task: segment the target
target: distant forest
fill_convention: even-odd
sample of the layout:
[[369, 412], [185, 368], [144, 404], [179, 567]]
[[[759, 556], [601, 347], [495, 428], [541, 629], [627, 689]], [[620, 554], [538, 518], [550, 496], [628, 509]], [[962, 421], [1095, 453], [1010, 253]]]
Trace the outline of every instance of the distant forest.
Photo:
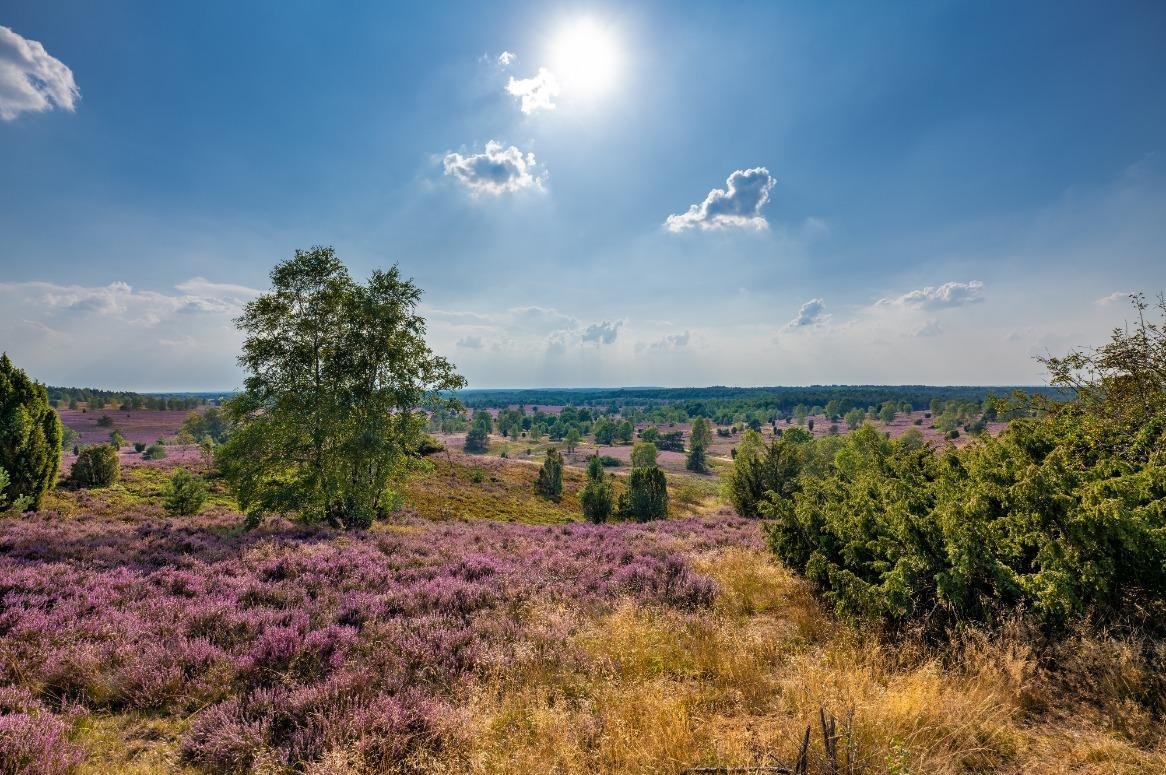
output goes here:
[[111, 408], [125, 410], [145, 409], [154, 410], [188, 410], [208, 403], [215, 404], [230, 394], [223, 393], [204, 393], [186, 392], [164, 393], [140, 393], [129, 391], [71, 387], [46, 386], [49, 399], [53, 406], [58, 409], [99, 408]]
[[510, 406], [585, 406], [618, 409], [631, 406], [681, 405], [688, 416], [713, 416], [728, 410], [739, 412], [771, 411], [790, 413], [798, 406], [825, 406], [833, 402], [843, 410], [856, 407], [877, 406], [889, 401], [897, 405], [909, 402], [915, 411], [931, 407], [933, 401], [982, 402], [989, 397], [1006, 398], [1018, 391], [1027, 394], [1038, 394], [1057, 400], [1072, 398], [1072, 392], [1062, 388], [1035, 386], [938, 386], [916, 385], [815, 385], [810, 386], [661, 388], [655, 387], [606, 388], [502, 389], [462, 390], [456, 396], [469, 408], [504, 408]]

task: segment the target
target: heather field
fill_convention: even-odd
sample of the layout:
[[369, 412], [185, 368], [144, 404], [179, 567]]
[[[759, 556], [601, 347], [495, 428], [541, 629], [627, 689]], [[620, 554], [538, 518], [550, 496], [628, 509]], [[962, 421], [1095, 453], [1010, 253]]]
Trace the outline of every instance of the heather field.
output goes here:
[[[497, 502], [523, 503], [533, 465], [463, 456], [417, 479], [399, 516], [368, 531], [342, 533], [275, 520], [246, 533], [231, 500], [217, 483], [201, 516], [168, 518], [158, 504], [167, 468], [136, 466], [109, 489], [53, 491], [40, 512], [8, 517], [0, 524], [2, 760], [10, 773], [195, 772], [675, 773], [694, 766], [792, 766], [820, 708], [837, 717], [845, 742], [840, 760], [852, 772], [1074, 771], [1155, 772], [1166, 766], [1162, 733], [1139, 702], [1140, 660], [1122, 641], [1093, 636], [1064, 643], [1055, 672], [1011, 636], [973, 637], [946, 647], [882, 644], [877, 637], [834, 621], [808, 589], [764, 552], [760, 524], [727, 514], [591, 526], [558, 513], [498, 514]], [[807, 753], [811, 772], [829, 767], [816, 733]]]

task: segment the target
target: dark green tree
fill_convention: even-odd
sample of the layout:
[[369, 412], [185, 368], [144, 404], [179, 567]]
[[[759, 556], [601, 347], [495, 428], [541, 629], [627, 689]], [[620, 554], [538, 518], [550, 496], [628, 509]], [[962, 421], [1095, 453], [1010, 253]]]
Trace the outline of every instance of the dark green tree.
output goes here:
[[374, 272], [365, 284], [356, 283], [330, 247], [315, 247], [277, 265], [271, 273], [272, 290], [249, 302], [237, 323], [246, 336], [239, 362], [247, 374], [243, 392], [229, 401], [226, 410], [231, 423], [230, 437], [218, 450], [222, 470], [253, 526], [267, 513], [293, 513], [306, 522], [324, 521], [339, 528], [366, 528], [383, 515], [411, 471], [419, 467], [421, 441], [429, 418], [424, 408], [457, 406], [445, 392], [466, 385], [449, 361], [432, 353], [425, 340], [425, 321], [415, 311], [422, 292], [411, 281], [402, 279], [397, 268]]
[[580, 500], [585, 518], [590, 522], [598, 524], [604, 522], [611, 515], [614, 503], [612, 487], [603, 469], [603, 465], [598, 456], [593, 456], [588, 463], [587, 474], [587, 480], [580, 494]]
[[562, 487], [563, 458], [558, 449], [551, 447], [546, 452], [545, 460], [540, 468], [534, 487], [536, 494], [553, 501], [558, 502], [562, 496]]
[[667, 482], [663, 471], [656, 465], [648, 467], [633, 468], [628, 480], [628, 490], [619, 496], [619, 511], [621, 518], [634, 520], [638, 522], [645, 522], [666, 517], [667, 513]]
[[120, 476], [120, 462], [116, 449], [110, 445], [104, 444], [84, 448], [80, 450], [77, 459], [73, 464], [70, 473], [70, 479], [80, 485], [88, 487], [104, 487], [109, 486], [117, 482]]
[[704, 417], [697, 417], [693, 424], [689, 442], [690, 446], [686, 461], [686, 468], [697, 473], [707, 473], [708, 469], [706, 452], [711, 440], [711, 432], [708, 419]]
[[10, 481], [7, 496], [11, 502], [20, 497], [33, 510], [39, 509], [45, 492], [55, 485], [60, 463], [62, 428], [58, 415], [49, 403], [46, 387], [29, 379], [25, 372], [15, 367], [6, 353], [0, 355], [0, 465], [7, 473]]

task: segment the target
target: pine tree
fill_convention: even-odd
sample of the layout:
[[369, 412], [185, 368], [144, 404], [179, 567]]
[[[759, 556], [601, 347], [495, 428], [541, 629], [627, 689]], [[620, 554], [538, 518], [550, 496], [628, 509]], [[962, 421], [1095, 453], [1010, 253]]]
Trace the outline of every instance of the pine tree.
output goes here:
[[535, 484], [535, 493], [556, 502], [560, 501], [562, 494], [562, 480], [563, 458], [559, 450], [553, 447], [547, 450], [544, 462], [540, 469]]
[[580, 496], [584, 517], [589, 521], [596, 524], [602, 523], [611, 515], [613, 507], [613, 496], [612, 487], [606, 476], [601, 462], [598, 456], [593, 456], [588, 465], [586, 482]]
[[9, 499], [25, 498], [29, 507], [34, 510], [40, 507], [45, 492], [55, 485], [60, 462], [62, 427], [56, 411], [49, 404], [46, 387], [29, 379], [25, 372], [15, 367], [6, 354], [0, 355], [0, 467], [7, 471], [10, 481], [7, 494]]

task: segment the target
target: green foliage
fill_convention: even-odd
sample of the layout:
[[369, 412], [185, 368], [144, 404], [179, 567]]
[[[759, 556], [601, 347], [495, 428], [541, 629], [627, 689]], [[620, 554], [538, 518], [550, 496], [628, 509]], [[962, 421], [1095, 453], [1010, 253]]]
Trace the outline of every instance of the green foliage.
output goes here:
[[108, 415], [102, 415], [97, 421], [97, 427], [112, 427], [114, 423], [113, 419]]
[[200, 440], [209, 436], [215, 444], [220, 444], [226, 441], [229, 431], [228, 419], [223, 411], [219, 407], [211, 406], [201, 412], [195, 411], [189, 412], [180, 429], [189, 434], [190, 438]]
[[657, 448], [662, 451], [667, 451], [684, 452], [684, 439], [682, 431], [672, 431], [659, 434], [659, 439], [656, 443]]
[[45, 387], [29, 379], [25, 372], [15, 367], [5, 353], [0, 355], [0, 467], [6, 471], [9, 478], [8, 499], [26, 498], [27, 507], [33, 510], [39, 509], [45, 492], [55, 485], [60, 463], [62, 428], [58, 415], [50, 405]]
[[762, 516], [761, 504], [768, 498], [772, 503], [771, 509], [786, 510], [792, 506], [793, 498], [800, 490], [800, 475], [808, 470], [819, 471], [823, 466], [822, 457], [828, 455], [835, 443], [831, 440], [824, 440], [815, 444], [812, 435], [806, 430], [793, 426], [767, 446], [758, 432], [747, 430], [736, 450], [733, 466], [726, 477], [724, 487], [728, 499], [738, 514], [747, 517]]
[[577, 427], [572, 426], [568, 431], [565, 438], [565, 445], [568, 452], [573, 452], [581, 440], [581, 435]]
[[467, 433], [464, 445], [464, 451], [471, 453], [475, 453], [480, 454], [488, 451], [488, 432], [480, 427], [475, 426]]
[[109, 486], [117, 482], [120, 476], [120, 462], [116, 449], [110, 445], [98, 445], [80, 449], [77, 460], [73, 463], [70, 473], [70, 479], [80, 485], [90, 487], [104, 487]]
[[865, 420], [866, 414], [863, 410], [855, 408], [845, 413], [844, 419], [848, 429], [853, 430], [857, 429]]
[[618, 424], [616, 431], [616, 437], [621, 444], [631, 444], [634, 434], [634, 426], [632, 422], [625, 419]]
[[163, 497], [164, 506], [168, 514], [175, 516], [191, 516], [199, 513], [202, 509], [207, 497], [207, 487], [202, 479], [186, 469], [179, 469], [171, 477], [165, 490]]
[[1054, 385], [1076, 387], [1080, 399], [1064, 404], [1033, 398], [1041, 416], [1016, 420], [997, 438], [984, 434], [963, 449], [948, 448], [941, 456], [912, 436], [894, 442], [867, 425], [840, 441], [826, 467], [805, 466], [797, 473], [793, 501], [767, 496], [758, 509], [773, 520], [768, 529], [770, 545], [785, 564], [812, 580], [842, 614], [894, 626], [917, 625], [937, 635], [963, 622], [994, 624], [1018, 611], [1055, 630], [1078, 620], [1162, 630], [1166, 620], [1166, 359], [1166, 329], [1143, 319], [1131, 330], [1115, 329], [1110, 343], [1095, 351], [1048, 360]]
[[134, 442], [133, 447], [134, 451], [138, 453], [143, 453], [147, 448], [145, 442]]
[[127, 445], [127, 440], [120, 432], [115, 430], [110, 433], [110, 445], [115, 449], [120, 449]]
[[564, 460], [557, 448], [552, 447], [547, 449], [545, 459], [539, 471], [534, 487], [536, 494], [553, 501], [558, 502], [562, 496], [562, 477]]
[[697, 417], [693, 424], [690, 439], [690, 448], [686, 460], [686, 468], [691, 471], [699, 473], [707, 473], [708, 469], [707, 460], [707, 449], [711, 441], [712, 436], [709, 422], [707, 417]]
[[634, 445], [631, 455], [631, 463], [633, 467], [648, 467], [657, 465], [657, 458], [658, 452], [655, 444], [647, 441], [641, 441]]
[[466, 384], [447, 360], [432, 353], [425, 340], [426, 322], [415, 311], [422, 292], [411, 281], [402, 279], [397, 268], [374, 272], [365, 284], [356, 283], [331, 248], [316, 247], [277, 265], [271, 273], [272, 290], [248, 303], [237, 325], [246, 335], [240, 362], [247, 374], [243, 391], [225, 406], [232, 430], [216, 456], [252, 526], [269, 513], [290, 513], [309, 523], [323, 521], [340, 528], [366, 528], [387, 512], [394, 493], [421, 463], [417, 451], [429, 420], [425, 408], [455, 409], [457, 404], [443, 395]]
[[594, 438], [597, 445], [611, 445], [616, 439], [618, 428], [616, 424], [607, 418], [601, 418], [593, 427]]
[[142, 457], [147, 460], [156, 460], [165, 459], [168, 453], [165, 445], [157, 442], [146, 447]]
[[628, 480], [628, 490], [620, 495], [618, 503], [618, 510], [621, 518], [644, 522], [667, 517], [667, 482], [663, 471], [657, 466], [633, 468]]
[[580, 493], [580, 500], [584, 516], [589, 522], [598, 524], [603, 522], [611, 516], [613, 510], [614, 500], [612, 486], [603, 469], [603, 464], [597, 456], [591, 458], [588, 465], [586, 482]]
[[62, 429], [60, 445], [61, 450], [70, 449], [78, 443], [80, 437], [78, 433], [73, 429], [62, 424], [61, 429]]
[[21, 512], [26, 510], [31, 503], [31, 499], [27, 496], [16, 496], [10, 500], [7, 493], [10, 483], [9, 474], [2, 468], [0, 468], [0, 512], [9, 511]]

